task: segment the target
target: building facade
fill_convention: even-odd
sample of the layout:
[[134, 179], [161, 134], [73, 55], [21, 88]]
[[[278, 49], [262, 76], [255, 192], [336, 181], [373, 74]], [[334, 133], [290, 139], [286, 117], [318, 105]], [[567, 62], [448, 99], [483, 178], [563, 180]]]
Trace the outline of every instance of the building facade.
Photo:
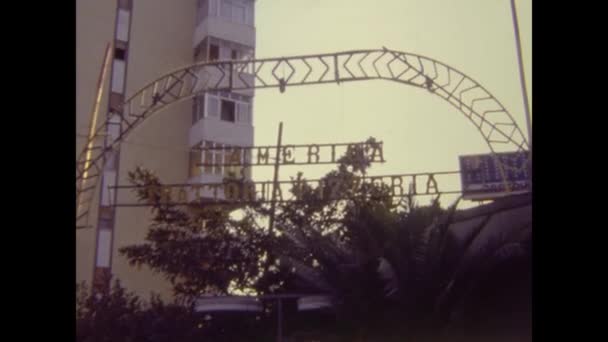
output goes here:
[[[151, 217], [149, 207], [116, 207], [115, 203], [136, 203], [135, 194], [127, 190], [112, 191], [111, 186], [128, 184], [128, 172], [139, 166], [152, 170], [164, 183], [179, 183], [220, 182], [222, 178], [235, 170], [222, 165], [234, 147], [253, 145], [253, 90], [234, 92], [209, 92], [193, 99], [175, 104], [149, 118], [125, 139], [107, 160], [89, 216], [90, 228], [77, 230], [76, 261], [76, 280], [101, 287], [107, 286], [109, 278], [119, 279], [123, 286], [142, 295], [155, 291], [168, 300], [171, 296], [170, 285], [163, 277], [144, 267], [133, 268], [118, 251], [121, 247], [144, 242]], [[108, 120], [108, 136], [112, 134], [112, 125], [121, 113], [120, 104], [138, 89], [171, 70], [197, 62], [254, 58], [255, 54], [254, 0], [119, 0], [113, 1], [77, 0], [77, 128], [77, 156], [85, 146], [96, 92], [97, 83], [106, 45], [113, 42], [112, 58], [101, 102], [98, 121]], [[198, 147], [213, 147], [218, 149], [202, 152]]]

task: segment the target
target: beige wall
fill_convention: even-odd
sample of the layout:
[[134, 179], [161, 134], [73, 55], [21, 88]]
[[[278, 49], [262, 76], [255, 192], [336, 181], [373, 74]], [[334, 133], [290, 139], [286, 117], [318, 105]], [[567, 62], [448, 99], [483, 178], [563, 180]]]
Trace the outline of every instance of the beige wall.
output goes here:
[[[126, 98], [144, 85], [170, 70], [192, 63], [193, 53], [192, 43], [195, 25], [196, 0], [167, 1], [163, 0], [134, 1], [126, 81]], [[190, 100], [171, 106], [148, 119], [127, 136], [127, 142], [122, 144], [119, 168], [119, 184], [127, 184], [127, 173], [139, 165], [155, 171], [164, 182], [185, 182], [188, 175], [188, 132], [191, 122], [191, 105]], [[116, 1], [78, 0], [77, 5], [77, 129], [79, 133], [87, 132], [93, 97], [106, 42], [112, 40]], [[124, 246], [143, 242], [150, 219], [149, 208], [117, 208], [114, 230], [114, 241], [112, 261], [112, 270], [115, 277], [119, 278], [124, 286], [145, 296], [152, 291], [159, 293], [166, 299], [170, 298], [170, 288], [160, 275], [156, 275], [146, 268], [139, 269], [129, 266], [125, 258], [119, 255], [118, 249]], [[84, 280], [90, 283], [93, 270], [95, 245], [94, 229], [77, 231], [77, 281]], [[131, 193], [124, 191], [118, 194], [118, 202], [132, 202], [136, 199]], [[102, 115], [107, 111], [107, 95], [102, 102]], [[98, 203], [94, 203], [94, 212], [89, 221], [96, 222], [96, 210]], [[78, 139], [78, 151], [83, 148], [84, 139]]]
[[[130, 95], [149, 82], [172, 69], [192, 63], [193, 51], [191, 43], [194, 32], [196, 0], [173, 1], [159, 0], [135, 1], [133, 12], [127, 76], [126, 95]], [[188, 175], [188, 132], [191, 122], [191, 103], [187, 101], [169, 107], [146, 120], [127, 139], [130, 143], [122, 144], [121, 150], [119, 184], [128, 184], [127, 173], [139, 165], [154, 171], [165, 182], [184, 182]], [[126, 287], [139, 293], [145, 295], [152, 291], [160, 293], [167, 300], [172, 292], [169, 285], [160, 274], [154, 274], [148, 268], [137, 269], [129, 265], [126, 259], [119, 254], [118, 249], [124, 246], [143, 242], [150, 222], [149, 208], [118, 208], [116, 215], [112, 269], [115, 276], [119, 278]], [[128, 192], [120, 192], [117, 199], [122, 202], [134, 202], [134, 194]]]

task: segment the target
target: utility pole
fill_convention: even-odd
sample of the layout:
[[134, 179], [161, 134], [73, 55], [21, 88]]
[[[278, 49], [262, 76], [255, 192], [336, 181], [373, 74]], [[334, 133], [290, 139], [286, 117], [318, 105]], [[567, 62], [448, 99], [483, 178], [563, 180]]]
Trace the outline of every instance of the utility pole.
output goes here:
[[515, 4], [515, 0], [511, 0], [511, 5], [512, 17], [515, 34], [516, 44], [517, 50], [520, 79], [522, 92], [524, 103], [524, 108], [526, 117], [526, 121], [528, 133], [529, 148], [531, 153], [532, 147], [532, 139], [531, 120], [528, 96], [523, 65], [523, 61], [521, 49], [521, 44], [519, 27]]
[[[280, 121], [277, 141], [276, 150], [273, 181], [271, 203], [271, 211], [269, 221], [269, 235], [272, 239], [274, 224], [275, 215], [276, 199], [276, 192], [279, 185], [278, 181], [280, 162], [280, 154], [282, 142], [282, 133], [283, 123]], [[277, 342], [282, 342], [282, 335], [283, 337], [282, 326], [283, 317], [282, 308], [282, 302], [280, 298], [277, 298]], [[265, 270], [268, 271], [268, 268]]]
[[521, 87], [524, 103], [524, 108], [525, 112], [528, 135], [529, 150], [528, 153], [529, 156], [527, 168], [528, 166], [529, 179], [531, 185], [532, 183], [532, 139], [531, 118], [525, 76], [523, 65], [523, 61], [521, 49], [521, 44], [519, 27], [518, 22], [517, 13], [515, 5], [515, 0], [510, 0], [511, 6], [512, 17], [516, 42], [518, 61], [519, 72], [520, 76]]
[[276, 193], [278, 186], [279, 186], [278, 181], [280, 161], [280, 155], [282, 140], [282, 134], [283, 124], [281, 121], [279, 124], [278, 139], [276, 149], [276, 154], [275, 158], [274, 171], [271, 202], [271, 210], [269, 222], [269, 234], [273, 233], [275, 215]]

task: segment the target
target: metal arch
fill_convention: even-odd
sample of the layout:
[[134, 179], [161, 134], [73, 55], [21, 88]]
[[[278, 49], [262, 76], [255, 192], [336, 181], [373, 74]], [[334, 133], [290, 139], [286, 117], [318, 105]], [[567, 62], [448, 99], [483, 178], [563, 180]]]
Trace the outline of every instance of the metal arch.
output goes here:
[[[174, 70], [147, 84], [124, 102], [117, 111], [121, 114], [109, 113], [108, 119], [100, 125], [78, 158], [76, 174], [77, 188], [77, 222], [87, 221], [88, 213], [95, 189], [109, 153], [139, 124], [149, 116], [171, 105], [210, 91], [233, 91], [279, 87], [283, 92], [287, 86], [293, 86], [379, 79], [389, 80], [425, 89], [449, 102], [470, 120], [479, 131], [493, 153], [506, 149], [524, 151], [529, 147], [527, 140], [506, 108], [480, 84], [463, 73], [434, 59], [415, 54], [385, 49], [356, 50], [333, 53], [236, 61], [201, 62]], [[290, 69], [288, 75], [277, 75], [276, 71], [282, 63]], [[107, 134], [111, 119], [116, 129], [114, 134]], [[506, 167], [497, 160], [503, 174]]]

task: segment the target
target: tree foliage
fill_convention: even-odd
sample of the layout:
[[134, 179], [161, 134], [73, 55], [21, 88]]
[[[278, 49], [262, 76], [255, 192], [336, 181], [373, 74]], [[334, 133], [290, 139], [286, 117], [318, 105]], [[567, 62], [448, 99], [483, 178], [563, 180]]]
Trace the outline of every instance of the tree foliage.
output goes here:
[[[268, 241], [264, 232], [258, 228], [250, 211], [244, 218], [237, 220], [230, 218], [231, 210], [224, 207], [212, 206], [193, 209], [184, 208], [162, 202], [160, 196], [148, 191], [148, 187], [161, 185], [157, 178], [149, 171], [138, 168], [129, 175], [134, 183], [147, 187], [138, 191], [140, 199], [153, 202], [153, 219], [144, 243], [123, 248], [120, 252], [126, 255], [132, 265], [137, 266], [145, 264], [165, 275], [174, 286], [176, 296], [187, 303], [202, 294], [227, 294], [230, 288], [239, 289], [247, 289], [254, 287], [254, 279], [258, 275], [260, 256], [267, 248]], [[156, 197], [150, 198], [151, 194]]]
[[115, 281], [110, 291], [96, 294], [88, 293], [86, 283], [77, 284], [76, 318], [77, 324], [76, 341], [81, 342], [168, 342], [172, 341], [189, 342], [211, 341], [232, 342], [243, 342], [243, 336], [248, 336], [247, 341], [259, 342], [271, 340], [272, 332], [268, 325], [269, 320], [264, 317], [236, 317], [229, 315], [203, 315], [195, 312], [192, 306], [173, 303], [164, 303], [157, 295], [151, 295], [150, 300], [145, 300], [133, 293], [128, 291], [120, 285], [119, 281]]
[[151, 296], [150, 301], [145, 301], [133, 293], [129, 292], [120, 285], [119, 281], [115, 281], [110, 291], [106, 294], [93, 294], [88, 292], [86, 284], [77, 284], [77, 304], [76, 308], [77, 330], [76, 340], [80, 342], [98, 342], [105, 341], [109, 342], [130, 341], [155, 342], [184, 341], [200, 341], [204, 335], [201, 329], [204, 321], [189, 308], [181, 305], [163, 303], [158, 296]]
[[[190, 303], [202, 294], [254, 293], [258, 294], [290, 293], [328, 294], [334, 299], [335, 317], [331, 332], [352, 341], [356, 338], [390, 342], [392, 336], [422, 337], [425, 333], [447, 327], [475, 301], [474, 292], [488, 282], [486, 277], [506, 261], [530, 257], [529, 228], [514, 227], [511, 231], [482, 243], [483, 248], [471, 248], [485, 229], [483, 223], [468, 237], [469, 241], [455, 250], [450, 249], [451, 233], [447, 228], [456, 208], [443, 209], [436, 200], [430, 206], [418, 207], [410, 197], [403, 207], [390, 196], [390, 188], [366, 175], [370, 165], [369, 149], [376, 142], [370, 138], [366, 147], [354, 146], [341, 158], [338, 167], [324, 176], [319, 186], [314, 187], [299, 173], [294, 180], [291, 191], [295, 200], [276, 204], [273, 232], [266, 226], [270, 210], [268, 204], [181, 206], [163, 202], [161, 197], [148, 190], [161, 185], [160, 180], [150, 171], [138, 168], [130, 174], [131, 183], [142, 186], [136, 191], [140, 200], [149, 202], [152, 207], [153, 219], [145, 243], [120, 249], [133, 265], [147, 265], [166, 276], [173, 285], [176, 296], [182, 303]], [[233, 182], [247, 182], [245, 180], [226, 179]], [[239, 211], [240, 217], [236, 218], [232, 213]]]

